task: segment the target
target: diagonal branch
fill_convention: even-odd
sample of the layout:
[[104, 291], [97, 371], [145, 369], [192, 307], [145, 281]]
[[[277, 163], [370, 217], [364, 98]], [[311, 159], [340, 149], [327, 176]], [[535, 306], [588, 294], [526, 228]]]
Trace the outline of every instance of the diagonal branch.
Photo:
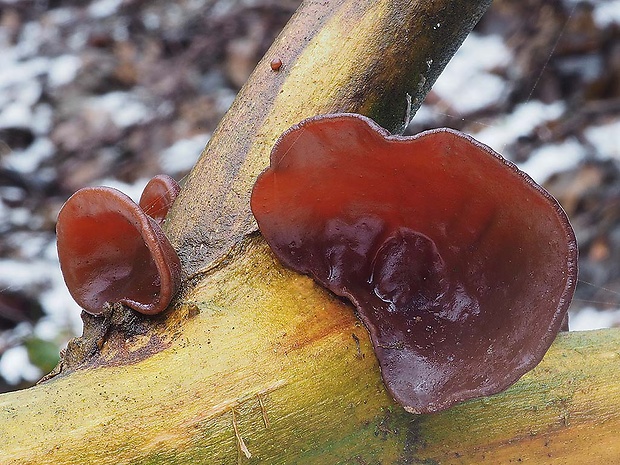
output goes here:
[[[305, 118], [319, 114], [337, 112], [357, 112], [372, 118], [391, 131], [402, 130], [410, 117], [414, 114], [432, 85], [451, 57], [490, 4], [490, 0], [380, 0], [333, 0], [327, 1], [309, 0], [304, 2], [257, 67], [217, 129], [187, 181], [169, 216], [167, 231], [188, 275], [206, 269], [216, 259], [220, 258], [245, 235], [257, 229], [249, 207], [249, 196], [256, 177], [267, 165], [272, 144], [283, 131]], [[271, 70], [270, 61], [280, 59], [283, 64], [278, 71]]]

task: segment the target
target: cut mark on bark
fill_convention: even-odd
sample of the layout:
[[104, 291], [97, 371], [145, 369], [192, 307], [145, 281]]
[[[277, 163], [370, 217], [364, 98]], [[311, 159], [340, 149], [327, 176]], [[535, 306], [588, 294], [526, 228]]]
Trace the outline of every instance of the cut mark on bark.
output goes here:
[[203, 409], [199, 414], [189, 418], [180, 425], [187, 428], [194, 427], [210, 420], [215, 417], [227, 415], [229, 411], [241, 406], [247, 402], [252, 400], [257, 396], [265, 396], [288, 384], [285, 380], [276, 380], [264, 386], [260, 389], [255, 390], [234, 399], [227, 399], [215, 405]]
[[359, 337], [354, 333], [352, 333], [352, 337], [355, 343], [356, 347], [356, 358], [360, 359], [360, 360], [364, 358], [364, 355], [361, 350], [361, 346]]

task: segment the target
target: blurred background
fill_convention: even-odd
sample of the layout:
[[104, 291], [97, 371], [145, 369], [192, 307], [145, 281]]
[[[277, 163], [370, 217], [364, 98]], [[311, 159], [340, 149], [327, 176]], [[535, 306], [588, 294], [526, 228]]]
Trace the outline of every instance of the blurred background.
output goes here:
[[[300, 2], [296, 0], [0, 0], [0, 303], [0, 392], [27, 387], [56, 364], [59, 350], [72, 337], [81, 333], [80, 309], [69, 296], [59, 270], [55, 245], [55, 221], [59, 208], [72, 193], [83, 186], [102, 185], [115, 186], [137, 200], [149, 177], [164, 172], [181, 181], [195, 162], [213, 130], [254, 67]], [[571, 331], [620, 325], [620, 0], [497, 0], [452, 60], [406, 132], [413, 134], [429, 128], [446, 126], [468, 132], [520, 166], [559, 199], [572, 220], [580, 246], [580, 280], [571, 309]]]

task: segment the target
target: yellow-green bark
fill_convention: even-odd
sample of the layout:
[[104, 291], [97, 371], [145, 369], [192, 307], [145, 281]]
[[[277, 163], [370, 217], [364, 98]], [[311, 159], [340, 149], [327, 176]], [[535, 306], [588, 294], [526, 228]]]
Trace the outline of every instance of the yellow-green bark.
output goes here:
[[[507, 463], [528, 458], [533, 463], [612, 463], [620, 454], [620, 443], [615, 439], [620, 426], [620, 386], [616, 374], [620, 358], [620, 332], [613, 330], [561, 335], [541, 364], [506, 392], [493, 397], [472, 401], [436, 415], [418, 416], [407, 414], [386, 395], [365, 329], [356, 320], [351, 306], [332, 296], [308, 278], [281, 268], [259, 236], [250, 238], [233, 253], [226, 265], [213, 270], [197, 287], [186, 294], [178, 305], [198, 308], [200, 312], [186, 321], [182, 332], [166, 350], [133, 365], [81, 370], [27, 390], [0, 397], [0, 464], [204, 464], [267, 463], [272, 464], [391, 463]], [[242, 440], [252, 458], [241, 451]], [[233, 414], [239, 434], [235, 435]]]

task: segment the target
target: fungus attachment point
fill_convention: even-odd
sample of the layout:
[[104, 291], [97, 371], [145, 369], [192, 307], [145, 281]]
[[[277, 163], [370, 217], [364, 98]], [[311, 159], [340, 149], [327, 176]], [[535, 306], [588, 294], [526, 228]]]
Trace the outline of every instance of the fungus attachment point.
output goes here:
[[149, 216], [160, 224], [162, 224], [169, 210], [174, 202], [180, 191], [180, 186], [173, 178], [167, 175], [157, 175], [150, 180], [145, 187], [139, 201], [140, 208]]
[[354, 114], [318, 116], [305, 121], [285, 132], [272, 150], [270, 167], [258, 177], [250, 202], [261, 232], [279, 259], [288, 267], [307, 274], [338, 295], [350, 298], [369, 332], [388, 392], [410, 413], [436, 412], [467, 399], [496, 393], [508, 387], [540, 361], [559, 330], [573, 294], [577, 270], [577, 248], [574, 233], [563, 210], [551, 196], [511, 163], [468, 136], [445, 128], [409, 137], [392, 136], [369, 119]]
[[59, 212], [57, 227], [57, 246], [62, 273], [71, 295], [84, 310], [92, 314], [101, 314], [105, 304], [120, 302], [137, 311], [146, 314], [157, 314], [166, 308], [180, 285], [181, 275], [181, 265], [178, 257], [156, 220], [146, 215], [143, 210], [128, 197], [115, 189], [103, 187], [81, 189], [68, 199]]

